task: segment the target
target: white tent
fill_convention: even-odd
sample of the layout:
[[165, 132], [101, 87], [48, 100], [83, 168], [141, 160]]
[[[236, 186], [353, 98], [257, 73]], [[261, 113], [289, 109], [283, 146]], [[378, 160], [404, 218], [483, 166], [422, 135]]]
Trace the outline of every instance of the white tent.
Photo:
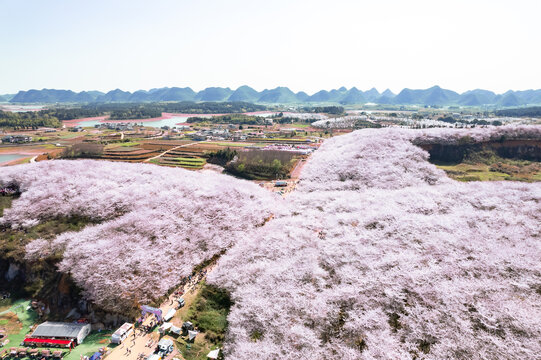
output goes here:
[[196, 331], [189, 330], [188, 333], [189, 342], [190, 341], [192, 341], [197, 336], [198, 332]]
[[210, 351], [207, 356], [207, 358], [212, 359], [216, 359], [218, 358], [220, 349], [217, 349]]
[[164, 323], [160, 326], [159, 331], [160, 333], [164, 333], [168, 331], [172, 326], [172, 323], [168, 322]]
[[164, 320], [167, 321], [171, 320], [174, 316], [176, 312], [177, 311], [173, 308], [171, 308], [166, 314], [164, 317]]
[[182, 331], [183, 330], [179, 327], [177, 327], [173, 325], [174, 326], [171, 326], [170, 332], [175, 333], [173, 334], [180, 335]]

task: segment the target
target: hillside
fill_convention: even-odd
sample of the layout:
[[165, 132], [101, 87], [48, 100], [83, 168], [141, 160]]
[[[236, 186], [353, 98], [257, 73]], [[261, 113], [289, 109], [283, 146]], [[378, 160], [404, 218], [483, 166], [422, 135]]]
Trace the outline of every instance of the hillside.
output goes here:
[[[84, 219], [91, 224], [77, 231], [66, 232], [52, 238], [36, 239], [27, 245], [26, 250], [29, 271], [35, 268], [39, 270], [43, 262], [56, 263], [61, 273], [70, 274], [73, 280], [83, 291], [83, 296], [104, 310], [126, 313], [136, 304], [148, 303], [163, 295], [183, 277], [190, 275], [194, 267], [224, 250], [253, 227], [260, 225], [273, 213], [279, 212], [280, 203], [278, 198], [254, 184], [224, 175], [212, 173], [200, 173], [151, 165], [82, 160], [44, 162], [4, 168], [0, 174], [0, 187], [16, 186], [22, 193], [4, 213], [0, 225], [12, 228], [26, 228], [30, 232], [37, 226], [52, 219]], [[17, 263], [13, 250], [8, 252], [0, 251], [1, 270], [5, 271], [3, 264]], [[24, 247], [25, 243], [14, 244], [0, 236], [0, 248]], [[30, 272], [22, 278], [33, 279]], [[26, 267], [19, 263], [19, 268]]]
[[231, 89], [227, 88], [214, 87], [210, 87], [203, 90], [197, 93], [195, 97], [195, 101], [210, 101], [214, 102], [216, 101], [220, 102], [223, 101], [227, 101], [232, 94], [233, 93]]
[[276, 87], [278, 88], [267, 90], [267, 89], [262, 91], [258, 100], [258, 102], [267, 103], [293, 103], [298, 102], [296, 95], [289, 88], [285, 87]]
[[363, 95], [363, 92], [359, 90], [355, 87], [351, 88], [351, 89], [344, 93], [340, 100], [340, 103], [345, 105], [348, 104], [355, 104], [363, 103], [367, 102]]
[[383, 97], [392, 98], [396, 96], [390, 89], [386, 89], [381, 95]]
[[398, 104], [414, 104], [437, 105], [447, 105], [456, 103], [461, 96], [455, 92], [443, 89], [438, 86], [433, 87], [425, 90], [418, 90], [404, 89], [393, 99], [393, 103]]
[[496, 102], [496, 94], [490, 91], [478, 89], [475, 90], [467, 91], [462, 94], [458, 102], [462, 105], [469, 106], [479, 106], [485, 104], [490, 104]]
[[[234, 303], [229, 316], [229, 328], [224, 349], [227, 359], [267, 359], [279, 354], [288, 359], [474, 359], [510, 359], [535, 358], [541, 350], [539, 321], [541, 314], [539, 226], [541, 219], [541, 185], [509, 182], [487, 183], [459, 183], [447, 178], [443, 172], [427, 161], [428, 154], [411, 143], [429, 137], [433, 140], [466, 136], [452, 131], [406, 131], [386, 130], [363, 130], [330, 139], [315, 153], [303, 171], [298, 190], [289, 198], [291, 213], [280, 216], [237, 243], [219, 262], [216, 271], [210, 274], [210, 281], [230, 291]], [[485, 139], [500, 135], [485, 129], [485, 134], [475, 133], [473, 139]], [[514, 137], [529, 129], [507, 129]]]
[[174, 87], [172, 88], [168, 88], [154, 89], [149, 91], [148, 100], [146, 101], [194, 101], [196, 94], [191, 88], [187, 87], [183, 88]]
[[377, 89], [373, 88], [369, 90], [363, 93], [363, 94], [365, 98], [368, 102], [376, 102], [379, 97], [381, 96]]
[[236, 101], [251, 102], [255, 102], [257, 101], [259, 97], [259, 93], [255, 90], [252, 88], [248, 86], [242, 86], [240, 87], [234, 91], [228, 99], [228, 101]]
[[299, 102], [307, 102], [310, 96], [305, 92], [301, 91], [295, 94], [296, 98]]
[[522, 104], [519, 98], [512, 92], [507, 92], [499, 99], [498, 104], [504, 107], [513, 107], [518, 106]]
[[119, 89], [117, 89], [109, 92], [100, 97], [95, 101], [102, 102], [128, 102], [132, 94], [129, 92], [123, 91]]
[[[3, 272], [16, 256], [27, 259], [17, 269], [41, 269], [47, 264], [57, 264], [60, 273], [70, 277], [81, 290], [83, 298], [105, 310], [125, 313], [139, 304], [149, 303], [167, 292], [196, 266], [218, 254], [222, 254], [215, 269], [208, 275], [208, 282], [226, 290], [232, 301], [224, 347], [225, 359], [268, 359], [280, 354], [283, 359], [463, 359], [477, 358], [480, 353], [487, 359], [533, 359], [540, 353], [541, 251], [539, 244], [541, 213], [541, 184], [511, 182], [457, 182], [447, 177], [443, 171], [427, 161], [429, 154], [416, 145], [459, 145], [541, 138], [541, 127], [530, 126], [500, 128], [406, 130], [402, 129], [366, 129], [328, 139], [312, 156], [304, 168], [296, 191], [284, 200], [254, 184], [219, 174], [192, 172], [143, 164], [112, 163], [101, 161], [54, 161], [8, 167], [0, 173], [0, 188], [20, 190], [0, 219], [3, 229], [17, 229], [30, 235], [1, 238]], [[63, 219], [72, 219], [71, 230], [58, 235], [32, 239], [38, 226]], [[36, 275], [26, 277], [27, 281], [42, 279]]]
[[322, 90], [309, 97], [307, 101], [312, 102], [327, 102], [340, 103], [345, 95], [346, 93], [346, 89], [344, 88], [339, 89], [341, 90], [335, 90], [335, 89], [330, 91]]
[[326, 103], [350, 105], [372, 103], [400, 105], [447, 106], [453, 105], [507, 107], [541, 104], [541, 90], [511, 91], [498, 95], [490, 91], [478, 89], [465, 92], [461, 94], [435, 86], [428, 89], [404, 89], [397, 95], [388, 89], [381, 94], [374, 88], [364, 92], [354, 87], [348, 90], [344, 87], [337, 89], [316, 91], [312, 96], [302, 91], [295, 93], [285, 86], [259, 92], [248, 86], [242, 86], [233, 91], [229, 88], [210, 87], [195, 93], [190, 87], [180, 88], [176, 87], [145, 90], [139, 90], [132, 93], [117, 89], [104, 93], [92, 91], [78, 93], [68, 90], [37, 90], [21, 91], [8, 101], [15, 103], [81, 103], [104, 102], [149, 102], [172, 101], [237, 101], [284, 104], [305, 103]]
[[86, 102], [90, 102], [95, 101], [102, 94], [95, 92], [84, 92], [76, 93], [70, 90], [62, 90], [44, 89], [42, 90], [38, 90], [20, 91], [9, 101], [13, 103], [53, 103], [57, 102], [61, 103]]

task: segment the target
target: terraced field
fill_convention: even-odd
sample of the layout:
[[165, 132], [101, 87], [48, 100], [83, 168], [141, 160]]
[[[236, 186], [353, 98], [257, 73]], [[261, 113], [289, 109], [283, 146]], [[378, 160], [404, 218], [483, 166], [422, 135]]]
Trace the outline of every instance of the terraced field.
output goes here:
[[164, 142], [156, 141], [158, 142], [128, 143], [124, 143], [112, 146], [107, 146], [101, 158], [108, 160], [115, 161], [140, 162], [156, 156], [174, 147], [188, 142]]
[[136, 162], [140, 162], [157, 155], [160, 153], [159, 150], [147, 149], [142, 148], [144, 147], [122, 146], [106, 149], [101, 157], [102, 158], [107, 160], [116, 161]]
[[198, 170], [202, 168], [206, 164], [206, 160], [202, 158], [196, 157], [179, 157], [175, 155], [171, 155], [169, 153], [164, 156], [160, 158], [152, 160], [150, 162], [161, 165], [182, 167], [188, 169]]

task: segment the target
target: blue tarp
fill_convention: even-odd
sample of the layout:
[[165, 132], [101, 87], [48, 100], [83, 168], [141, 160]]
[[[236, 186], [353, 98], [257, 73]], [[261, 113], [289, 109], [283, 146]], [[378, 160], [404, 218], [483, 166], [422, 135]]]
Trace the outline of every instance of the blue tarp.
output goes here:
[[97, 360], [101, 359], [102, 355], [100, 352], [96, 352], [88, 359], [91, 360]]

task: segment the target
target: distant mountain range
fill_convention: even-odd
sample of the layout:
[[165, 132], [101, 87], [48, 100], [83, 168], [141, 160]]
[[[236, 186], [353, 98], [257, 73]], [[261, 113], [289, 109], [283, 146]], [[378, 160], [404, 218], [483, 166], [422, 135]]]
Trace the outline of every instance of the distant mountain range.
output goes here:
[[332, 103], [346, 105], [371, 103], [399, 105], [446, 106], [454, 105], [467, 106], [484, 106], [507, 107], [541, 104], [541, 90], [508, 91], [503, 94], [496, 94], [491, 91], [478, 89], [465, 92], [461, 94], [435, 86], [428, 89], [403, 89], [398, 95], [387, 89], [381, 93], [375, 88], [363, 92], [355, 87], [348, 89], [344, 87], [328, 91], [322, 90], [310, 95], [302, 91], [296, 93], [285, 87], [264, 90], [259, 92], [248, 86], [242, 86], [235, 90], [219, 87], [210, 87], [197, 92], [188, 87], [182, 88], [177, 87], [152, 89], [148, 91], [140, 90], [132, 93], [118, 89], [105, 93], [97, 91], [85, 91], [77, 93], [70, 90], [57, 90], [49, 89], [21, 91], [14, 95], [0, 95], [0, 101], [15, 103], [81, 103], [104, 102], [145, 102], [168, 101], [192, 101], [227, 102], [240, 101], [256, 103], [281, 104], [310, 103]]

